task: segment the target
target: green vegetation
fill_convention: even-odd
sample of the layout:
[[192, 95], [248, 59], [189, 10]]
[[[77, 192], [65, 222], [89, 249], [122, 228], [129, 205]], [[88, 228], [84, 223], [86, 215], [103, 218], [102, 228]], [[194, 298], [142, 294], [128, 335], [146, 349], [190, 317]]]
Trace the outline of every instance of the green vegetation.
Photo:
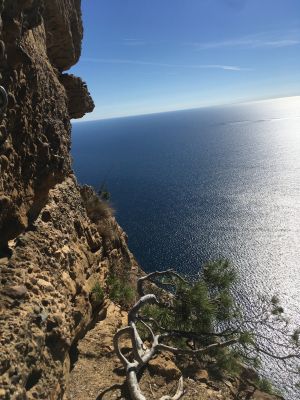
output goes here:
[[236, 311], [233, 306], [234, 302], [230, 290], [233, 283], [236, 277], [234, 270], [227, 261], [219, 261], [219, 262], [207, 264], [204, 268], [202, 273], [200, 279], [192, 284], [176, 277], [166, 280], [164, 279], [157, 283], [159, 286], [170, 287], [172, 295], [172, 309], [153, 305], [148, 306], [143, 310], [148, 316], [152, 315], [163, 328], [169, 330], [181, 330], [206, 334], [213, 331], [217, 324], [230, 320], [235, 315]]
[[110, 274], [107, 280], [108, 292], [109, 298], [116, 303], [125, 308], [133, 304], [136, 296], [135, 290], [130, 286], [128, 276], [126, 280], [126, 276], [122, 276], [122, 278]]
[[269, 380], [265, 378], [261, 378], [257, 381], [257, 385], [260, 390], [269, 394], [275, 394], [275, 390], [274, 390], [273, 386]]
[[273, 386], [269, 379], [263, 377], [259, 377], [255, 382], [257, 388], [263, 392], [270, 394], [270, 395], [274, 395], [282, 397], [282, 393], [277, 389]]
[[[296, 360], [300, 358], [299, 347], [300, 329], [293, 330], [289, 326], [288, 321], [284, 315], [284, 310], [276, 296], [270, 299], [262, 298], [250, 302], [255, 305], [253, 309], [253, 315], [245, 315], [233, 296], [232, 290], [237, 280], [237, 275], [234, 269], [227, 260], [219, 260], [205, 265], [197, 280], [193, 282], [189, 282], [174, 272], [155, 273], [150, 280], [160, 289], [160, 293], [155, 293], [159, 298], [159, 304], [146, 305], [140, 312], [140, 318], [148, 323], [153, 329], [164, 335], [170, 345], [182, 348], [188, 348], [193, 350], [206, 347], [207, 351], [198, 356], [199, 360], [208, 362], [212, 361], [218, 371], [222, 372], [228, 371], [232, 374], [239, 374], [245, 364], [256, 369], [260, 366], [261, 355], [265, 360], [272, 358], [284, 363], [292, 369]], [[260, 385], [264, 391], [272, 390], [267, 380], [261, 380]], [[215, 346], [215, 343], [230, 343], [226, 346]], [[166, 290], [170, 293], [167, 302], [164, 294]], [[147, 286], [147, 292], [153, 292], [153, 287]], [[142, 336], [147, 335], [147, 330], [141, 329]]]
[[101, 200], [105, 201], [109, 201], [111, 196], [109, 191], [108, 191], [105, 183], [102, 183], [98, 191], [98, 195]]
[[[173, 270], [157, 271], [141, 276], [137, 281], [137, 292], [139, 299], [128, 311], [128, 326], [122, 328], [114, 335], [115, 351], [126, 370], [126, 379], [131, 392], [140, 394], [139, 379], [145, 366], [158, 352], [166, 351], [177, 355], [176, 361], [180, 364], [180, 368], [183, 372], [179, 380], [175, 398], [180, 399], [184, 393], [183, 378], [188, 368], [204, 367], [216, 378], [237, 375], [242, 383], [248, 385], [254, 391], [259, 388], [270, 393], [275, 393], [269, 381], [265, 379], [260, 379], [255, 369], [259, 367], [260, 355], [264, 358], [264, 364], [270, 358], [283, 363], [290, 373], [295, 366], [295, 361], [300, 360], [299, 341], [300, 331], [291, 329], [284, 315], [284, 311], [276, 297], [269, 299], [262, 298], [249, 300], [249, 307], [246, 317], [235, 300], [232, 290], [237, 278], [235, 271], [227, 260], [219, 260], [205, 265], [197, 280], [189, 282]], [[124, 290], [127, 280], [120, 280], [111, 276], [109, 281], [112, 298], [124, 300]], [[131, 335], [132, 351], [129, 358], [120, 352], [120, 342], [123, 335]], [[294, 372], [299, 374], [297, 367]], [[137, 399], [141, 396], [132, 396]]]
[[100, 197], [92, 190], [85, 186], [82, 189], [82, 193], [85, 206], [88, 215], [91, 220], [96, 224], [103, 219], [111, 217], [113, 213], [113, 211], [109, 204]]
[[104, 291], [99, 282], [97, 280], [93, 286], [91, 290], [91, 294], [92, 300], [96, 303], [100, 304], [103, 303], [104, 299]]

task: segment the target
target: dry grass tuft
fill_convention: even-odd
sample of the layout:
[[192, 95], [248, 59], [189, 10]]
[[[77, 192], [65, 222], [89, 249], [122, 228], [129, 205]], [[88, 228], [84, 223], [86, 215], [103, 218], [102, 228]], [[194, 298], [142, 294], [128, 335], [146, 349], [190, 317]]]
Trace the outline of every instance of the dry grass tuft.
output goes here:
[[118, 247], [120, 245], [119, 241], [119, 237], [117, 229], [117, 225], [114, 218], [114, 211], [109, 202], [100, 198], [96, 193], [92, 187], [85, 185], [81, 188], [81, 194], [87, 214], [91, 221], [95, 224], [100, 235], [103, 238], [104, 242], [109, 241], [114, 247]]
[[104, 219], [111, 218], [114, 214], [114, 210], [107, 201], [101, 199], [91, 187], [84, 185], [81, 189], [81, 195], [88, 215], [92, 222], [96, 224]]

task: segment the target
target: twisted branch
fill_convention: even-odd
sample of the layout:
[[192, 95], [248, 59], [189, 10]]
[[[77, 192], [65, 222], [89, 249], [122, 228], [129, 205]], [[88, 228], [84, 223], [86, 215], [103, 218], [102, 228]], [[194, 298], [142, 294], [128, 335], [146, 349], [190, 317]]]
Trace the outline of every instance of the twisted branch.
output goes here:
[[[146, 281], [169, 287], [181, 283], [187, 284], [189, 283], [172, 269], [164, 271], [156, 271], [138, 279], [137, 288], [140, 298], [128, 313], [128, 326], [121, 329], [115, 334], [113, 341], [115, 352], [125, 369], [126, 373], [126, 380], [132, 400], [147, 400], [140, 387], [138, 377], [141, 371], [158, 352], [167, 351], [176, 354], [201, 355], [215, 349], [233, 346], [244, 349], [244, 359], [255, 360], [256, 353], [260, 353], [286, 363], [289, 359], [300, 359], [300, 352], [293, 351], [288, 354], [275, 355], [271, 353], [263, 340], [258, 344], [253, 340], [243, 342], [243, 335], [248, 333], [247, 326], [258, 327], [263, 327], [266, 331], [256, 333], [257, 337], [263, 339], [268, 343], [275, 344], [288, 350], [293, 350], [295, 345], [288, 343], [280, 342], [277, 337], [277, 333], [285, 332], [285, 337], [289, 340], [294, 337], [286, 332], [287, 326], [286, 321], [279, 318], [262, 305], [260, 313], [256, 313], [254, 319], [238, 318], [236, 317], [220, 329], [211, 326], [210, 331], [196, 332], [164, 328], [153, 318], [148, 318], [139, 314], [140, 310], [147, 305], [155, 304], [160, 307], [164, 306], [171, 310], [175, 310], [171, 305], [160, 303], [154, 294], [145, 294], [144, 287]], [[120, 341], [126, 333], [130, 337], [132, 348], [132, 362], [121, 351]], [[183, 378], [181, 375], [178, 384], [177, 391], [173, 396], [165, 395], [159, 400], [178, 400], [185, 394]], [[192, 340], [193, 344], [190, 348], [173, 347], [174, 338], [181, 338]], [[150, 344], [146, 345], [141, 338], [136, 323], [141, 323], [146, 329], [149, 334]], [[279, 328], [277, 331], [270, 323], [278, 318]], [[168, 282], [155, 282], [155, 278], [168, 277]], [[210, 338], [208, 345], [199, 348], [199, 343], [206, 340]], [[267, 338], [269, 329], [273, 332], [272, 338]], [[170, 339], [172, 345], [163, 343]], [[177, 294], [170, 294], [170, 298], [175, 298]], [[154, 334], [154, 328], [156, 328], [159, 334]], [[212, 343], [213, 339], [217, 341]]]
[[[180, 281], [186, 284], [188, 284], [188, 282], [181, 276], [173, 270], [171, 269], [167, 269], [169, 270], [161, 271], [155, 271], [144, 276], [139, 278], [137, 284], [137, 290], [140, 297], [142, 297], [145, 295], [144, 290], [144, 283], [147, 281], [153, 282], [153, 281], [156, 277], [167, 276], [175, 277], [176, 278]], [[170, 285], [173, 283], [169, 283], [166, 285]]]
[[[171, 270], [161, 272], [157, 271], [140, 278], [137, 283], [138, 291], [141, 297], [128, 313], [128, 326], [119, 330], [115, 335], [113, 340], [115, 353], [118, 356], [126, 371], [126, 378], [129, 390], [132, 400], [146, 400], [140, 388], [137, 376], [143, 367], [152, 359], [154, 355], [163, 350], [169, 351], [175, 354], [200, 354], [215, 348], [229, 346], [236, 343], [239, 339], [233, 339], [220, 343], [215, 343], [199, 349], [182, 349], [166, 345], [159, 341], [168, 338], [182, 336], [182, 332], [166, 332], [162, 334], [155, 335], [150, 325], [146, 323], [138, 313], [141, 308], [148, 304], [160, 304], [157, 298], [154, 294], [144, 294], [144, 283], [157, 277], [166, 276], [173, 276], [185, 283], [188, 283], [175, 272]], [[120, 340], [125, 334], [129, 334], [131, 341], [134, 360], [131, 362], [122, 354], [120, 346]], [[139, 321], [147, 329], [150, 334], [151, 340], [151, 344], [149, 348], [143, 343], [136, 326], [136, 321]], [[179, 380], [177, 390], [174, 396], [166, 395], [159, 400], [179, 400], [184, 394], [184, 386], [182, 375]]]

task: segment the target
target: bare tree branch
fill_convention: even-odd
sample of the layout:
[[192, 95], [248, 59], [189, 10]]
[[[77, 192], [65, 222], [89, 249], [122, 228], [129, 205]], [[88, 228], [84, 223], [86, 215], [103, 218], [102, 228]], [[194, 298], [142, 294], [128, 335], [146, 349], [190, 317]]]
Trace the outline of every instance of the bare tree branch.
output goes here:
[[179, 400], [184, 394], [184, 388], [183, 381], [183, 377], [181, 376], [179, 380], [179, 381], [176, 393], [173, 397], [167, 395], [160, 398], [160, 400]]
[[143, 295], [140, 299], [131, 309], [128, 313], [128, 322], [135, 322], [137, 318], [138, 310], [139, 312], [140, 308], [147, 304], [159, 304], [159, 303], [155, 295], [153, 294], [146, 294], [148, 295]]
[[171, 276], [175, 277], [180, 281], [187, 284], [189, 283], [180, 275], [173, 270], [171, 269], [167, 269], [169, 270], [161, 271], [155, 271], [138, 279], [137, 286], [137, 290], [140, 297], [144, 296], [145, 295], [143, 286], [146, 281], [154, 282], [152, 281], [157, 277], [167, 276]]
[[118, 356], [124, 367], [127, 367], [130, 363], [124, 355], [123, 355], [119, 346], [119, 342], [121, 337], [127, 333], [131, 336], [132, 334], [132, 327], [128, 326], [117, 331], [113, 339], [114, 349], [117, 356]]
[[[147, 400], [140, 388], [138, 377], [142, 370], [159, 351], [166, 351], [176, 354], [185, 354], [195, 356], [200, 356], [213, 350], [234, 346], [235, 351], [239, 351], [244, 360], [255, 363], [258, 353], [282, 361], [285, 365], [292, 359], [300, 359], [297, 331], [291, 335], [288, 329], [288, 322], [281, 315], [281, 309], [274, 300], [273, 305], [278, 308], [273, 312], [260, 298], [258, 306], [261, 308], [255, 313], [253, 318], [244, 318], [237, 307], [233, 306], [230, 309], [232, 317], [224, 320], [220, 327], [218, 318], [212, 319], [210, 324], [203, 325], [203, 322], [193, 324], [201, 315], [197, 301], [193, 313], [189, 314], [190, 322], [187, 326], [192, 329], [184, 330], [187, 317], [182, 310], [183, 319], [173, 324], [175, 329], [160, 325], [165, 321], [159, 323], [155, 318], [142, 316], [141, 309], [148, 305], [155, 305], [166, 308], [169, 312], [177, 310], [176, 300], [179, 293], [177, 285], [184, 284], [184, 294], [187, 286], [192, 287], [188, 282], [173, 270], [169, 269], [165, 271], [155, 271], [138, 279], [137, 288], [140, 298], [128, 313], [128, 325], [116, 332], [113, 340], [115, 352], [125, 369], [126, 373], [126, 379], [130, 394], [132, 400]], [[174, 292], [165, 295], [170, 298], [170, 302], [160, 302], [155, 294], [145, 294], [144, 287], [146, 282], [156, 283], [170, 287], [175, 286]], [[121, 352], [120, 341], [124, 335], [129, 335], [132, 348], [132, 354], [129, 359]], [[177, 390], [174, 396], [168, 395], [163, 396], [160, 400], [179, 400], [184, 394], [184, 387], [183, 376], [179, 380]], [[141, 338], [137, 323], [143, 324], [149, 334], [150, 342], [146, 344]], [[190, 341], [189, 348], [176, 347], [177, 340], [182, 338]], [[220, 297], [213, 286], [213, 300], [217, 307], [224, 306], [220, 302]], [[280, 354], [274, 354], [269, 351], [270, 345], [281, 348]], [[163, 277], [169, 278], [167, 282], [154, 282]], [[187, 304], [189, 307], [190, 301], [187, 295]], [[207, 299], [212, 300], [207, 294]], [[197, 332], [198, 326], [202, 327]], [[290, 365], [286, 366], [289, 371]], [[195, 286], [198, 291], [199, 286]], [[283, 354], [285, 349], [287, 353]]]
[[157, 349], [158, 350], [164, 350], [169, 351], [175, 354], [186, 354], [195, 355], [207, 352], [210, 350], [217, 348], [222, 348], [230, 346], [237, 343], [239, 339], [232, 339], [225, 342], [219, 343], [214, 343], [203, 348], [194, 350], [190, 349], [183, 349], [170, 346], [163, 344], [158, 344]]

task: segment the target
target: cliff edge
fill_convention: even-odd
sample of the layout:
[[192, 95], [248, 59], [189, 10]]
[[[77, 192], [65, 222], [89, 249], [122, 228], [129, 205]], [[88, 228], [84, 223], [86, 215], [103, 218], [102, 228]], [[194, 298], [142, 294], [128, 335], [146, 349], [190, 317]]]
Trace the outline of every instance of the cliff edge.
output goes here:
[[59, 399], [63, 397], [70, 368], [70, 355], [78, 340], [98, 317], [90, 295], [92, 287], [112, 265], [128, 265], [134, 269], [136, 264], [127, 247], [126, 236], [113, 218], [109, 217], [111, 226], [114, 233], [113, 237], [104, 236], [88, 216], [83, 198], [71, 168], [70, 149], [71, 118], [78, 118], [93, 110], [94, 105], [86, 86], [80, 79], [64, 72], [77, 62], [80, 55], [83, 30], [81, 18], [80, 0], [0, 0], [0, 84], [7, 90], [8, 104], [6, 111], [0, 115], [0, 347], [0, 399]]

